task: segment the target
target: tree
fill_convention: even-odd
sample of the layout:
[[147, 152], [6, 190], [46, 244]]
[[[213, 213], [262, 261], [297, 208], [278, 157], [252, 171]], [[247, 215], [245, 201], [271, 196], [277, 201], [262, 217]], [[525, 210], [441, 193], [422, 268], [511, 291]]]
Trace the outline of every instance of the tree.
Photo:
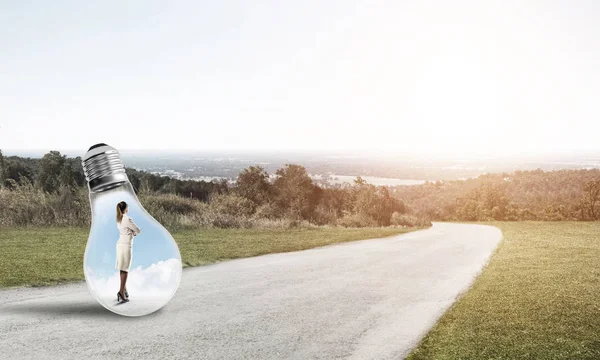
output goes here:
[[276, 202], [279, 208], [288, 213], [290, 217], [295, 218], [310, 219], [315, 205], [315, 199], [313, 195], [316, 189], [305, 168], [299, 165], [286, 164], [284, 168], [280, 168], [276, 172], [277, 177], [274, 183], [274, 187], [277, 193], [276, 198]]
[[62, 173], [65, 162], [65, 157], [61, 156], [60, 152], [56, 151], [50, 151], [49, 153], [45, 154], [41, 161], [41, 168], [37, 180], [37, 186], [44, 190], [46, 192], [54, 192], [58, 190], [61, 184], [61, 171]]
[[389, 226], [391, 223], [391, 218], [393, 213], [406, 214], [406, 207], [404, 202], [391, 196], [387, 187], [386, 186], [382, 186], [378, 188], [378, 194], [380, 198], [381, 203], [380, 210], [376, 219], [377, 219], [380, 225], [385, 226]]
[[585, 211], [589, 219], [594, 220], [598, 220], [598, 214], [597, 207], [600, 202], [600, 180], [594, 180], [587, 182], [584, 186], [584, 190], [583, 203]]
[[71, 189], [75, 188], [77, 185], [77, 181], [75, 172], [70, 162], [65, 162], [62, 167], [58, 176], [59, 183], [59, 187], [65, 187]]
[[85, 175], [83, 169], [81, 156], [80, 158], [79, 156], [74, 158], [66, 158], [65, 164], [69, 166], [72, 172], [72, 176], [74, 183], [78, 186], [84, 186], [88, 183], [86, 183]]
[[[342, 217], [344, 213], [352, 211], [352, 199], [347, 190], [340, 188], [320, 188], [320, 194], [318, 197], [318, 205], [319, 215], [332, 218], [332, 220]], [[321, 223], [325, 223], [322, 220]]]
[[147, 193], [154, 192], [161, 188], [163, 183], [162, 179], [158, 176], [148, 173], [144, 172], [140, 178], [140, 192]]
[[135, 193], [139, 194], [140, 189], [141, 185], [141, 181], [140, 176], [138, 171], [134, 169], [126, 168], [126, 173], [131, 183]]
[[5, 182], [7, 178], [6, 176], [7, 176], [6, 166], [5, 164], [4, 157], [1, 150], [0, 151], [0, 188], [2, 188], [5, 186]]
[[363, 181], [355, 181], [353, 200], [354, 204], [353, 209], [355, 214], [365, 216], [374, 220], [381, 226], [390, 226], [392, 214], [395, 212], [402, 214], [406, 212], [404, 203], [398, 199], [393, 198], [389, 193], [388, 187], [382, 186], [378, 187]]
[[460, 201], [460, 205], [457, 210], [457, 215], [460, 220], [472, 221], [476, 221], [481, 220], [480, 210], [478, 202], [474, 199], [466, 199]]
[[354, 184], [358, 186], [362, 186], [367, 184], [366, 180], [364, 180], [361, 176], [357, 176], [355, 180], [354, 179]]
[[250, 166], [238, 174], [235, 191], [238, 195], [250, 200], [256, 205], [260, 205], [268, 201], [271, 190], [271, 185], [269, 182], [269, 175], [261, 166]]
[[368, 184], [363, 184], [359, 182], [355, 182], [356, 186], [354, 192], [354, 210], [353, 208], [355, 214], [361, 214], [369, 217], [376, 220], [381, 209], [379, 200], [377, 194], [377, 189], [374, 185]]
[[505, 196], [504, 192], [499, 186], [490, 184], [486, 184], [481, 186], [481, 192], [483, 195], [484, 208], [489, 209], [499, 208], [497, 211], [503, 212], [507, 208], [508, 202]]
[[10, 188], [15, 187], [10, 184], [22, 184], [25, 182], [32, 183], [34, 178], [33, 172], [26, 164], [21, 161], [17, 159], [18, 160], [11, 160], [6, 162], [6, 180], [5, 185]]

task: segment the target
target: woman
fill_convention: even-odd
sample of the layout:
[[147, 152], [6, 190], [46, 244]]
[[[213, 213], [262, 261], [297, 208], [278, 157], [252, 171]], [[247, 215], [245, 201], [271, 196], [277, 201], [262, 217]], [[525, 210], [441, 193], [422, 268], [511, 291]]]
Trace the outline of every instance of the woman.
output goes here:
[[132, 245], [133, 237], [141, 233], [141, 231], [133, 221], [127, 214], [128, 210], [128, 206], [126, 202], [122, 201], [117, 204], [116, 211], [117, 226], [121, 235], [116, 245], [116, 267], [120, 272], [120, 289], [117, 295], [117, 300], [120, 302], [129, 302], [129, 297], [126, 288], [126, 283], [132, 257]]

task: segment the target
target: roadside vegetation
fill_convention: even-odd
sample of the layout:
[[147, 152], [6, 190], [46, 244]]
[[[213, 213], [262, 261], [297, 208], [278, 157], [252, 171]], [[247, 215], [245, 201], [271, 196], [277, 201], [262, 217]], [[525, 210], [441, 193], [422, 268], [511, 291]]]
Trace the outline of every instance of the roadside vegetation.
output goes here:
[[[357, 177], [354, 185], [344, 188], [326, 188], [313, 183], [305, 168], [298, 165], [290, 164], [276, 171], [276, 177], [273, 181], [262, 167], [251, 166], [239, 173], [235, 186], [224, 182], [184, 181], [155, 175], [127, 168], [128, 176], [145, 209], [170, 230], [210, 228], [288, 228], [322, 226], [359, 227], [385, 227], [389, 226], [420, 227], [431, 225], [430, 221], [409, 211], [401, 199], [393, 196], [386, 187], [375, 187]], [[0, 156], [0, 226], [89, 226], [91, 218], [87, 189], [80, 158], [67, 158], [54, 150], [39, 159]]]
[[[173, 179], [127, 168], [128, 177], [145, 208], [158, 220], [171, 229], [208, 228], [288, 228], [318, 226], [364, 227], [393, 226], [416, 227], [428, 226], [431, 221], [514, 221], [531, 220], [554, 221], [589, 221], [600, 220], [600, 169], [563, 170], [546, 172], [541, 170], [488, 174], [465, 180], [427, 182], [421, 185], [403, 186], [372, 186], [358, 176], [353, 184], [331, 184], [313, 181], [303, 166], [289, 164], [275, 171], [273, 178], [260, 166], [250, 166], [238, 174], [235, 184]], [[3, 157], [0, 151], [0, 226], [87, 226], [90, 221], [89, 200], [80, 158], [68, 158], [52, 150], [41, 158]]]
[[503, 231], [503, 240], [483, 272], [475, 281], [471, 289], [451, 307], [411, 354], [408, 359], [600, 359], [600, 304], [599, 300], [600, 286], [600, 222], [493, 222], [489, 224], [498, 227]]
[[581, 169], [579, 170], [569, 170], [545, 171], [539, 170], [504, 173], [485, 174], [475, 178], [465, 180], [429, 182], [422, 185], [393, 187], [391, 192], [403, 201], [413, 214], [427, 218], [433, 221], [515, 221], [530, 220], [553, 221], [593, 221], [600, 220], [600, 169]]
[[[233, 259], [275, 253], [295, 251], [349, 241], [386, 237], [407, 232], [414, 229], [394, 227], [365, 228], [315, 227], [314, 228], [274, 229], [199, 229], [175, 231], [171, 232], [179, 247], [184, 267], [203, 265]], [[83, 265], [83, 257], [89, 233], [88, 227], [40, 227], [0, 228], [0, 287], [52, 285], [67, 282], [84, 280]]]

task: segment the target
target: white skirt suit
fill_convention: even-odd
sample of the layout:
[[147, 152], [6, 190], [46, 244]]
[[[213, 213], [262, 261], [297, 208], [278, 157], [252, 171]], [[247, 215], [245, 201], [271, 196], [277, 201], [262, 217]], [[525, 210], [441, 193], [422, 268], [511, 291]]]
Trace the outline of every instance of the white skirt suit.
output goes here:
[[116, 245], [116, 269], [129, 272], [132, 258], [132, 244], [134, 235], [140, 234], [142, 232], [128, 215], [124, 214], [120, 223], [117, 223], [120, 235]]

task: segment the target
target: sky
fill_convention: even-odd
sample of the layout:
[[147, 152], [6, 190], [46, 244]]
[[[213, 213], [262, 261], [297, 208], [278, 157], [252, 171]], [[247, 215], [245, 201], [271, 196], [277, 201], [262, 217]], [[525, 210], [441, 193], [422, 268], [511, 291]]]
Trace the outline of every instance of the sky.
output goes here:
[[115, 269], [116, 261], [116, 244], [120, 236], [116, 221], [116, 204], [123, 200], [128, 203], [128, 214], [142, 232], [133, 238], [131, 270], [138, 268], [148, 268], [159, 263], [173, 259], [181, 263], [180, 254], [176, 243], [166, 229], [150, 216], [143, 208], [133, 193], [133, 190], [130, 185], [126, 188], [121, 187], [111, 191], [98, 193], [91, 199], [93, 207], [93, 221], [86, 247], [86, 253], [84, 257], [84, 267], [92, 270], [97, 277], [108, 277], [119, 272]]
[[56, 1], [0, 2], [0, 148], [7, 150], [81, 150], [82, 156], [92, 144], [103, 142], [120, 149], [218, 150], [359, 150], [450, 154], [548, 152], [575, 150], [599, 151], [600, 105], [600, 3], [596, 1], [346, 1], [172, 1]]

